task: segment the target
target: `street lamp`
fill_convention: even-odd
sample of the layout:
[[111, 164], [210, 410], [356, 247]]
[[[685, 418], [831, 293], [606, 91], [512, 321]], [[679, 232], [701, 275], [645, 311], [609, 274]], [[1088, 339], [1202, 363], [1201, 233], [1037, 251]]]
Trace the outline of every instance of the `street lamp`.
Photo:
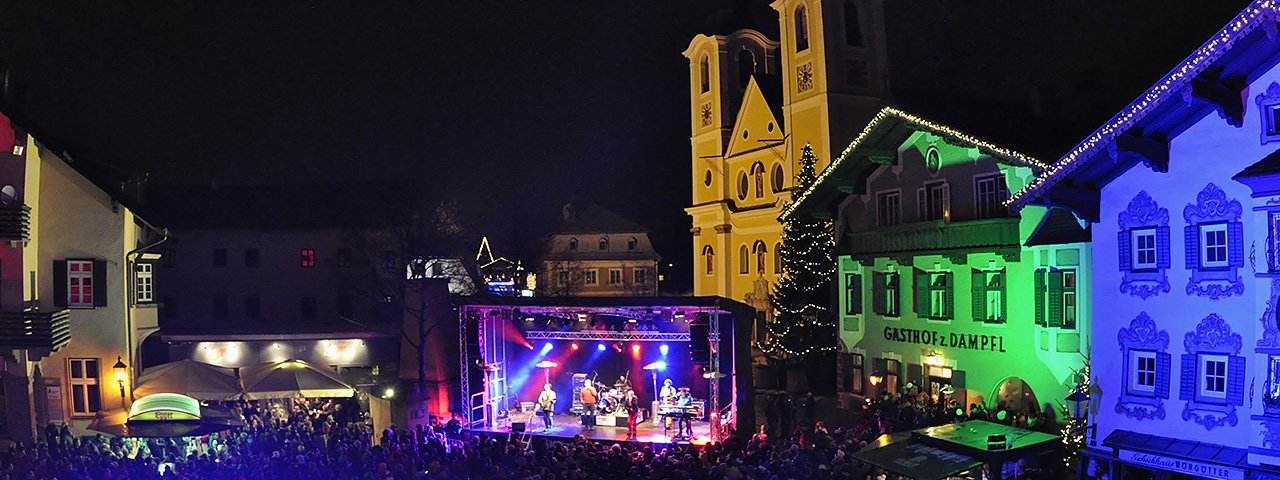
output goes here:
[[1090, 399], [1088, 394], [1078, 389], [1065, 398], [1068, 404], [1068, 408], [1072, 411], [1072, 419], [1078, 421], [1084, 420], [1087, 415], [1088, 407]]
[[113, 366], [115, 379], [119, 387], [121, 401], [121, 408], [125, 408], [125, 388], [127, 365], [122, 360], [122, 356], [118, 356], [117, 361]]

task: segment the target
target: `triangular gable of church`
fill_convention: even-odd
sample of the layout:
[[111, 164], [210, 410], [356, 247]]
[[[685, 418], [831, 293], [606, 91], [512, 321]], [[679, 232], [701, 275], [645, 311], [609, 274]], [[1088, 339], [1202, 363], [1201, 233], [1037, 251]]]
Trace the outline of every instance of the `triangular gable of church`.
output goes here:
[[765, 92], [769, 88], [759, 83], [768, 79], [762, 80], [755, 76], [752, 76], [744, 93], [744, 97], [738, 112], [728, 146], [724, 157], [730, 157], [767, 147], [782, 144], [784, 139], [779, 106], [772, 105]]

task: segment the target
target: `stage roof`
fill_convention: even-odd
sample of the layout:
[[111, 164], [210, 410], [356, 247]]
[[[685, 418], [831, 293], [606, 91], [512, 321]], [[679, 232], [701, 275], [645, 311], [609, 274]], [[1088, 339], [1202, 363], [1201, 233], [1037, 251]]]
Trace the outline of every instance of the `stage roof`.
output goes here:
[[642, 309], [686, 310], [708, 311], [717, 309], [721, 312], [750, 317], [756, 312], [753, 307], [731, 299], [716, 296], [684, 297], [665, 296], [661, 297], [503, 297], [489, 296], [470, 296], [468, 297], [457, 297], [454, 301], [457, 306], [506, 306], [532, 310], [545, 309], [551, 310], [568, 309], [591, 310]]

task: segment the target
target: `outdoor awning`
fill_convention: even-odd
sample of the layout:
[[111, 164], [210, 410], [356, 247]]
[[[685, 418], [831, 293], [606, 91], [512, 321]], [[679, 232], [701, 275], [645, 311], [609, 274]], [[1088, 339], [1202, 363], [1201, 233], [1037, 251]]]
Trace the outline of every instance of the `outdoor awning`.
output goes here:
[[311, 364], [301, 360], [288, 360], [279, 362], [258, 365], [242, 368], [241, 373], [246, 398], [251, 400], [304, 397], [327, 398], [345, 398], [354, 395], [354, 389], [342, 380], [337, 373], [325, 367]]
[[939, 480], [979, 467], [982, 463], [971, 457], [924, 444], [916, 441], [909, 432], [895, 435], [882, 435], [873, 443], [854, 453], [854, 457], [893, 473], [919, 480]]
[[233, 370], [191, 360], [181, 360], [147, 368], [139, 378], [134, 393], [137, 398], [159, 393], [177, 393], [201, 400], [211, 400], [216, 401], [237, 399], [241, 394], [241, 388]]
[[140, 398], [127, 410], [120, 409], [102, 412], [88, 425], [88, 429], [123, 437], [179, 437], [204, 435], [242, 426], [243, 422], [228, 410], [221, 408], [201, 405], [196, 399], [179, 394], [167, 393], [159, 393]]

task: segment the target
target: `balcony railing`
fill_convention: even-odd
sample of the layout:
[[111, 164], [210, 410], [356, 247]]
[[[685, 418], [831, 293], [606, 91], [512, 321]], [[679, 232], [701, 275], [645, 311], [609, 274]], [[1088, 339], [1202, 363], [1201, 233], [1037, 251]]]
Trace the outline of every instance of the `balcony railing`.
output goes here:
[[0, 240], [19, 241], [24, 241], [29, 240], [30, 216], [30, 207], [20, 204], [12, 205], [0, 206]]
[[66, 309], [50, 311], [0, 312], [0, 349], [27, 349], [34, 358], [41, 358], [66, 345], [70, 340], [70, 311]]
[[881, 227], [868, 231], [849, 234], [849, 254], [864, 255], [906, 252], [927, 252], [1002, 246], [1015, 246], [1020, 244], [1019, 218], [996, 218], [955, 222], [929, 221]]

